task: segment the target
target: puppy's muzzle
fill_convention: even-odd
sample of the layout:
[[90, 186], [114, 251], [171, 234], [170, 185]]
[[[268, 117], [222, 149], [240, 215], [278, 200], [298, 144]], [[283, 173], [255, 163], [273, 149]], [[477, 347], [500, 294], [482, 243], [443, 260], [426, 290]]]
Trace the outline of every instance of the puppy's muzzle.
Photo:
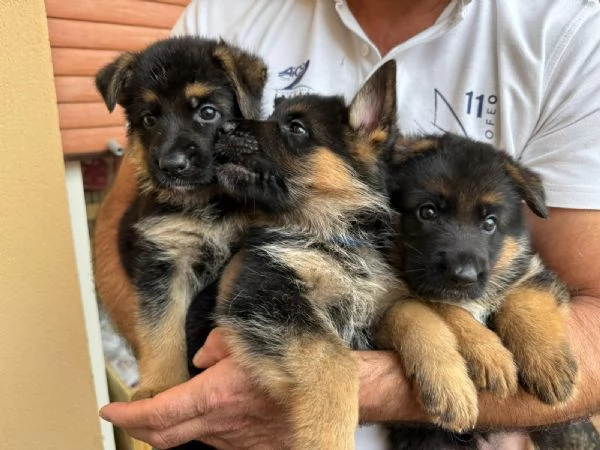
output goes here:
[[187, 177], [197, 173], [205, 168], [210, 159], [206, 151], [204, 151], [198, 143], [188, 139], [179, 138], [171, 144], [167, 143], [160, 147], [155, 151], [154, 162], [155, 167], [165, 176], [170, 179]]
[[189, 171], [192, 165], [192, 162], [188, 154], [196, 150], [194, 146], [190, 146], [186, 151], [178, 151], [172, 152], [163, 157], [158, 160], [158, 166], [165, 175], [172, 177], [180, 176]]
[[488, 270], [485, 259], [473, 254], [463, 253], [453, 254], [441, 252], [440, 258], [441, 262], [439, 269], [442, 273], [447, 285], [457, 288], [464, 288], [485, 280], [487, 278]]

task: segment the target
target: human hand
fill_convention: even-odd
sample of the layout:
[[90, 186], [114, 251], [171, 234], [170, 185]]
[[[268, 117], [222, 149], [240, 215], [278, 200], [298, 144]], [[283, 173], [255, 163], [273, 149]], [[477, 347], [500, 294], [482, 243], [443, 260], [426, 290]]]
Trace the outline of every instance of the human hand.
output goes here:
[[212, 332], [202, 349], [193, 360], [201, 367], [211, 366], [199, 375], [152, 398], [129, 403], [112, 403], [102, 408], [100, 413], [103, 418], [122, 428], [132, 436], [159, 449], [166, 449], [193, 440], [199, 440], [220, 449], [284, 449], [288, 447], [287, 439], [289, 430], [280, 406], [254, 386], [247, 373], [230, 356], [221, 331], [217, 330]]

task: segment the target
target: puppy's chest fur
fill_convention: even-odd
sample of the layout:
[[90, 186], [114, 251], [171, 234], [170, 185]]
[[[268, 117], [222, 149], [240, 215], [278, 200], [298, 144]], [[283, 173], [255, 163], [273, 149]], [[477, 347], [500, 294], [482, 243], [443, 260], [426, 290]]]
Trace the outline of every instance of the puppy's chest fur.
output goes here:
[[268, 260], [290, 273], [321, 323], [341, 338], [344, 343], [354, 349], [365, 349], [372, 348], [371, 328], [389, 305], [387, 293], [391, 291], [396, 282], [391, 270], [372, 241], [362, 238], [336, 238], [325, 240], [310, 235], [277, 228], [267, 228], [260, 231], [262, 244], [255, 249], [265, 255]]
[[192, 297], [218, 278], [224, 265], [231, 257], [232, 249], [240, 240], [245, 223], [241, 216], [233, 212], [216, 214], [213, 204], [208, 206], [188, 211], [168, 211], [154, 210], [148, 213], [142, 211], [136, 219], [122, 225], [120, 237], [124, 265], [137, 289], [142, 293], [141, 300], [144, 311], [151, 315], [158, 314], [164, 309], [163, 299], [169, 299], [187, 305]]

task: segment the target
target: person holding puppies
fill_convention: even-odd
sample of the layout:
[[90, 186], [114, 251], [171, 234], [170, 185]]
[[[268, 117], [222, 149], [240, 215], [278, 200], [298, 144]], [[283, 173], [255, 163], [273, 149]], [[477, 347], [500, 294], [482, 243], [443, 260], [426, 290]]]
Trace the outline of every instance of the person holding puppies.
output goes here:
[[[175, 34], [221, 36], [264, 57], [270, 70], [262, 103], [270, 112], [274, 98], [308, 92], [343, 95], [349, 100], [373, 71], [389, 59], [397, 60], [398, 125], [403, 133], [452, 132], [494, 144], [543, 176], [551, 218], [544, 220], [528, 215], [534, 246], [546, 264], [564, 280], [573, 294], [569, 326], [570, 341], [581, 372], [575, 397], [560, 408], [547, 407], [523, 391], [503, 401], [481, 394], [478, 427], [498, 429], [544, 426], [588, 416], [600, 410], [600, 261], [600, 110], [600, 3], [588, 0], [522, 3], [517, 0], [472, 1], [338, 0], [275, 2], [267, 0], [193, 0], [175, 28]], [[289, 431], [274, 403], [253, 388], [248, 375], [233, 362], [217, 328], [194, 360], [196, 365], [209, 368], [202, 374], [151, 399], [129, 404], [113, 404], [102, 409], [101, 416], [159, 448], [168, 448], [196, 438], [219, 448], [285, 448], [289, 443]], [[394, 356], [387, 352], [354, 352], [361, 374], [361, 422], [420, 421], [426, 420]], [[132, 195], [131, 167], [125, 160], [104, 216], [100, 216], [97, 228], [123, 214]], [[381, 441], [370, 427], [361, 448], [376, 449]]]

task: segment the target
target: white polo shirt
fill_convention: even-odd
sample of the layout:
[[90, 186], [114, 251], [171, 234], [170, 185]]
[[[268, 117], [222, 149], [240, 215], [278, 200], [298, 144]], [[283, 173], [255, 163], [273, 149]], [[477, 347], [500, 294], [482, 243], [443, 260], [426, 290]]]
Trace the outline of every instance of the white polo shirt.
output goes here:
[[[453, 0], [433, 26], [399, 45], [382, 57], [355, 20], [344, 0], [193, 0], [177, 24], [173, 33], [221, 37], [262, 56], [269, 66], [269, 78], [264, 98], [265, 113], [270, 113], [275, 96], [303, 93], [341, 94], [349, 101], [369, 75], [388, 59], [395, 59], [398, 67], [397, 86], [399, 126], [404, 133], [449, 131], [487, 142], [503, 149], [543, 176], [549, 207], [600, 209], [600, 3], [595, 0]], [[363, 436], [358, 436], [358, 447], [370, 450], [380, 448], [371, 436], [361, 444]]]
[[265, 111], [270, 113], [274, 96], [308, 92], [343, 95], [349, 100], [369, 75], [385, 61], [394, 58], [398, 65], [398, 120], [402, 132], [428, 132], [450, 131], [488, 142], [502, 148], [543, 176], [549, 206], [568, 208], [600, 209], [600, 3], [596, 0], [453, 0], [433, 26], [393, 49], [383, 58], [358, 25], [344, 0], [199, 0], [191, 3], [175, 27], [174, 34], [192, 34], [224, 38], [261, 55], [270, 67], [269, 79], [264, 98]]

